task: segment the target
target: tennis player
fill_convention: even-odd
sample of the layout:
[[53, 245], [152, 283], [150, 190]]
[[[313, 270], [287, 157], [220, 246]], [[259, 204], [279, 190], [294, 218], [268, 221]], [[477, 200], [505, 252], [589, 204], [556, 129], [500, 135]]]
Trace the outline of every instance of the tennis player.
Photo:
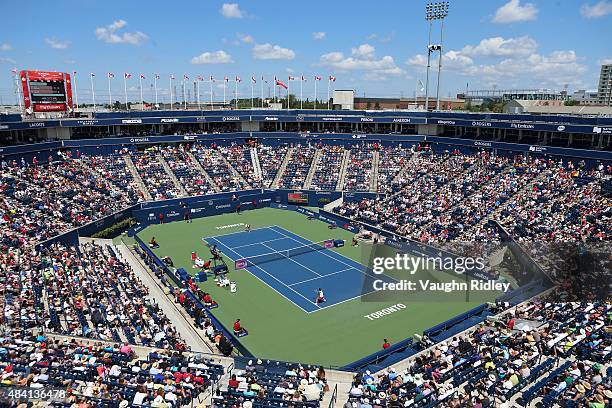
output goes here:
[[316, 304], [318, 304], [322, 303], [326, 301], [323, 291], [320, 287], [317, 291]]

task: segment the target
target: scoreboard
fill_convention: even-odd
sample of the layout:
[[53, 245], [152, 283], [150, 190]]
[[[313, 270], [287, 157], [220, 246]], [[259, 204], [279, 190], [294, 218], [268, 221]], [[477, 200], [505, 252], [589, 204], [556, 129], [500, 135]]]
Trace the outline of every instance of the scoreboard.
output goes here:
[[290, 204], [308, 204], [308, 194], [302, 193], [288, 193], [287, 202]]
[[40, 71], [21, 71], [20, 76], [22, 87], [25, 110], [36, 112], [67, 111], [72, 109], [73, 105], [72, 98], [71, 74], [58, 72]]

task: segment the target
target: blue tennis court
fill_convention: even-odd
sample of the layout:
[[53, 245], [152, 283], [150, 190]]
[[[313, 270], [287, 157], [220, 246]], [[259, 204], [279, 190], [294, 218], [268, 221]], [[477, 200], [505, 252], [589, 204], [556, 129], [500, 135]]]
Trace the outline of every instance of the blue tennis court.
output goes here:
[[[302, 253], [297, 253], [289, 257], [284, 257], [245, 267], [248, 271], [306, 312], [311, 313], [361, 296], [366, 280], [377, 279], [392, 281], [392, 279], [382, 275], [375, 277], [367, 273], [364, 266], [329, 249], [323, 249]], [[211, 245], [215, 243], [220, 251], [235, 262], [240, 259], [293, 249], [314, 243], [278, 226], [273, 226], [241, 232], [205, 238], [203, 239]], [[315, 301], [318, 288], [323, 288], [327, 302], [317, 305]], [[231, 273], [242, 273], [239, 271]]]

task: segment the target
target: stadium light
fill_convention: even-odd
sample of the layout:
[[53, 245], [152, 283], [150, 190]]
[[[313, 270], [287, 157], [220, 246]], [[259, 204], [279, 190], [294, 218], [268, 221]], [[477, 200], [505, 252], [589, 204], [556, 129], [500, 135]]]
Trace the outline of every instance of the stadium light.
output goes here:
[[[444, 19], [448, 16], [449, 6], [449, 1], [441, 1], [443, 2], [428, 3], [426, 6], [426, 19], [429, 23], [428, 46], [427, 74], [426, 75], [426, 95], [425, 106], [426, 110], [429, 110], [429, 73], [431, 65], [431, 54], [434, 52], [439, 52], [438, 72], [436, 96], [436, 109], [440, 110], [440, 101], [439, 97], [442, 51], [443, 35]], [[433, 21], [440, 20], [440, 44], [431, 44], [431, 33]]]

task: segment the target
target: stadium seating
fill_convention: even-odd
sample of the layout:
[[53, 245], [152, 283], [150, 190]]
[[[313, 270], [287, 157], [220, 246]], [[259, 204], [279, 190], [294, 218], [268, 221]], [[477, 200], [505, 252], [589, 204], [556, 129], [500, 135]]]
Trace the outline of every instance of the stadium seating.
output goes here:
[[[155, 200], [264, 187], [302, 189], [311, 174], [311, 189], [378, 193], [356, 201], [345, 200], [334, 213], [423, 243], [459, 245], [463, 241], [478, 242], [474, 250], [487, 252], [486, 244], [501, 242], [504, 229], [562, 289], [574, 285], [592, 288], [603, 281], [575, 277], [573, 282], [564, 281], [560, 272], [574, 261], [546, 245], [562, 242], [575, 254], [584, 245], [610, 241], [612, 202], [601, 186], [612, 181], [612, 167], [557, 159], [476, 151], [438, 151], [420, 146], [381, 145], [368, 143], [304, 143], [268, 145], [264, 142], [256, 146], [185, 144], [151, 147], [145, 150], [121, 148], [93, 154], [62, 152], [48, 164], [15, 161], [3, 162], [0, 174], [0, 301], [1, 310], [0, 373], [12, 384], [36, 386], [50, 384], [73, 390], [66, 402], [54, 404], [67, 407], [80, 403], [117, 408], [122, 400], [135, 405], [166, 402], [176, 406], [190, 404], [224, 373], [223, 367], [196, 357], [132, 269], [111, 246], [86, 243], [73, 247], [55, 243], [36, 248], [35, 245], [145, 200], [145, 192]], [[461, 316], [427, 330], [420, 353], [407, 359], [408, 368], [376, 375], [366, 372], [356, 374], [348, 399], [350, 403], [384, 407], [412, 406], [427, 407], [499, 406], [510, 401], [525, 405], [580, 407], [609, 400], [610, 384], [610, 304], [575, 295], [560, 302], [558, 292], [554, 298], [535, 299], [514, 309], [507, 304], [483, 305], [476, 316]], [[326, 382], [317, 370], [293, 364], [278, 372], [256, 362], [234, 371], [238, 385], [217, 388], [213, 397], [215, 406], [297, 407], [317, 408]], [[221, 354], [232, 355], [233, 339], [208, 312], [203, 305], [204, 292], [188, 280], [183, 290], [143, 249], [137, 249], [144, 263], [148, 265], [194, 326], [202, 329]], [[129, 346], [151, 348], [148, 357], [137, 356]], [[606, 260], [609, 272], [609, 249], [592, 246]], [[253, 164], [256, 152], [262, 175], [257, 177]], [[529, 322], [529, 329], [515, 329], [518, 322]], [[346, 171], [343, 185], [338, 186], [340, 172]], [[86, 340], [100, 342], [93, 346], [79, 343]], [[500, 313], [494, 320], [485, 317]]]
[[298, 144], [294, 146], [293, 153], [289, 159], [287, 166], [278, 186], [280, 188], [302, 188], [305, 182], [316, 152], [316, 147], [311, 145], [306, 145]]

